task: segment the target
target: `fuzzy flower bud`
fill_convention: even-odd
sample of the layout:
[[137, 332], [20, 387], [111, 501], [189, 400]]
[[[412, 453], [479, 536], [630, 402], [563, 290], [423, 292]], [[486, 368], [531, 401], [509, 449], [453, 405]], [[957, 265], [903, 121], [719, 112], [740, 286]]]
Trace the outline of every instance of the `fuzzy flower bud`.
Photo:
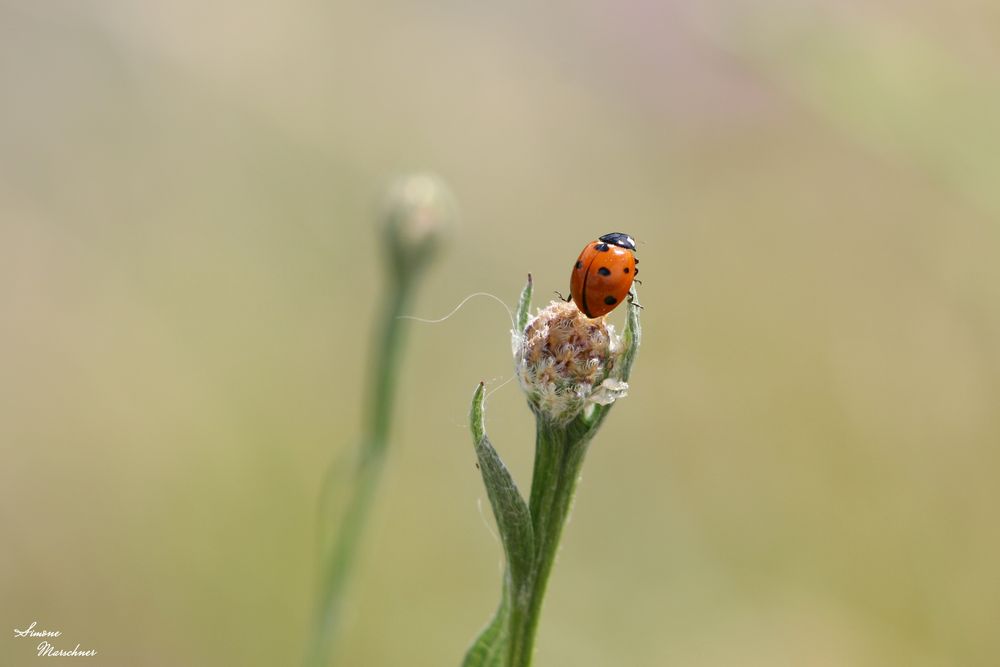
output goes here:
[[586, 318], [573, 303], [553, 301], [528, 323], [522, 334], [514, 331], [514, 353], [517, 376], [532, 408], [540, 417], [555, 423], [567, 423], [582, 413], [587, 413], [596, 405], [608, 405], [627, 394], [628, 384], [621, 379], [619, 367], [622, 353], [622, 339], [603, 318], [595, 319]]
[[382, 218], [385, 235], [391, 258], [391, 267], [397, 278], [406, 279], [423, 267], [452, 233], [457, 225], [458, 213], [454, 197], [441, 179], [431, 174], [414, 174], [399, 179], [392, 186], [387, 195]]

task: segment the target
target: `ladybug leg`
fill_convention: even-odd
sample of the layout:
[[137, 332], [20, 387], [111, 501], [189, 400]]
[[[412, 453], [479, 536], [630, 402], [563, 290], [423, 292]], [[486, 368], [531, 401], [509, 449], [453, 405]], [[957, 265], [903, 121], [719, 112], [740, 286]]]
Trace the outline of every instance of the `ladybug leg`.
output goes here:
[[641, 280], [636, 279], [632, 282], [636, 282], [634, 283], [641, 285], [643, 284]]
[[560, 292], [556, 291], [554, 293], [558, 296], [560, 300], [569, 303], [572, 299], [572, 297], [564, 297]]
[[635, 296], [630, 293], [627, 298], [629, 304], [640, 309], [645, 309], [642, 305], [635, 301]]

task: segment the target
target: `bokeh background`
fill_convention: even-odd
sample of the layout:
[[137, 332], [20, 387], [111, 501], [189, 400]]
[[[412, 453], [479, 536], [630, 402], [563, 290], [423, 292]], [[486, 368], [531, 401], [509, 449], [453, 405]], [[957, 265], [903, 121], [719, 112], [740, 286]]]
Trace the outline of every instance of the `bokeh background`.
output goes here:
[[[324, 468], [355, 442], [383, 268], [373, 222], [381, 189], [396, 174], [429, 168], [448, 179], [462, 205], [463, 225], [421, 290], [414, 315], [439, 317], [472, 291], [491, 291], [512, 304], [529, 270], [541, 296], [567, 287], [571, 262], [587, 239], [621, 229], [641, 240], [645, 337], [628, 398], [617, 407], [592, 447], [542, 620], [536, 663], [545, 666], [986, 666], [1000, 663], [1000, 261], [1000, 10], [994, 2], [819, 1], [574, 3], [72, 2], [0, 1], [0, 431], [0, 665], [35, 665], [30, 645], [9, 634], [34, 620], [99, 653], [93, 665], [297, 665], [304, 642], [316, 573], [317, 497]], [[455, 665], [498, 599], [500, 558], [465, 422], [470, 393], [481, 378], [498, 387], [511, 373], [507, 313], [486, 299], [471, 302], [446, 323], [411, 328], [391, 463], [365, 547], [339, 663], [351, 667]], [[533, 423], [514, 382], [491, 396], [487, 427], [524, 488], [529, 484]]]

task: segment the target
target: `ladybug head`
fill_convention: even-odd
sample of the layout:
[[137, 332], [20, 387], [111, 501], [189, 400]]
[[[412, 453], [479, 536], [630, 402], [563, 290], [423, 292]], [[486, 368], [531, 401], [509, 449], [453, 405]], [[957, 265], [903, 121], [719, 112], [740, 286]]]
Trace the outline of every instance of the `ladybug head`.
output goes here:
[[609, 233], [599, 237], [599, 240], [608, 244], [618, 246], [631, 251], [636, 251], [636, 246], [633, 238], [626, 233]]

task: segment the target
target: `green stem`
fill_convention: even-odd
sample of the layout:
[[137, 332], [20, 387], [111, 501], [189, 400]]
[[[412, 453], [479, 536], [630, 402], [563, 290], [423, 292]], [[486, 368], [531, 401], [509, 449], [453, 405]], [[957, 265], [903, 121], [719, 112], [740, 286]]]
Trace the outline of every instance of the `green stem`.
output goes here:
[[381, 454], [386, 446], [392, 411], [395, 400], [395, 388], [405, 329], [404, 320], [399, 317], [407, 311], [415, 280], [409, 281], [394, 281], [391, 285], [390, 292], [385, 303], [381, 326], [382, 340], [372, 361], [372, 365], [376, 370], [368, 401], [366, 419], [371, 440], [369, 447], [371, 452]]
[[381, 476], [388, 444], [388, 434], [396, 390], [397, 373], [405, 331], [404, 321], [398, 317], [405, 312], [412, 293], [410, 286], [413, 282], [394, 281], [386, 298], [380, 323], [381, 344], [376, 347], [372, 364], [375, 369], [368, 397], [360, 457], [342, 522], [338, 526], [333, 546], [326, 558], [311, 643], [304, 664], [313, 667], [325, 667], [329, 664], [348, 584], [351, 578], [363, 532]]
[[543, 601], [548, 581], [559, 547], [561, 535], [572, 504], [577, 482], [590, 437], [578, 438], [567, 428], [553, 425], [539, 418], [536, 437], [536, 452], [530, 503], [530, 510], [535, 538], [535, 557], [526, 592], [513, 606], [511, 622], [511, 667], [529, 667], [532, 661], [533, 649]]

